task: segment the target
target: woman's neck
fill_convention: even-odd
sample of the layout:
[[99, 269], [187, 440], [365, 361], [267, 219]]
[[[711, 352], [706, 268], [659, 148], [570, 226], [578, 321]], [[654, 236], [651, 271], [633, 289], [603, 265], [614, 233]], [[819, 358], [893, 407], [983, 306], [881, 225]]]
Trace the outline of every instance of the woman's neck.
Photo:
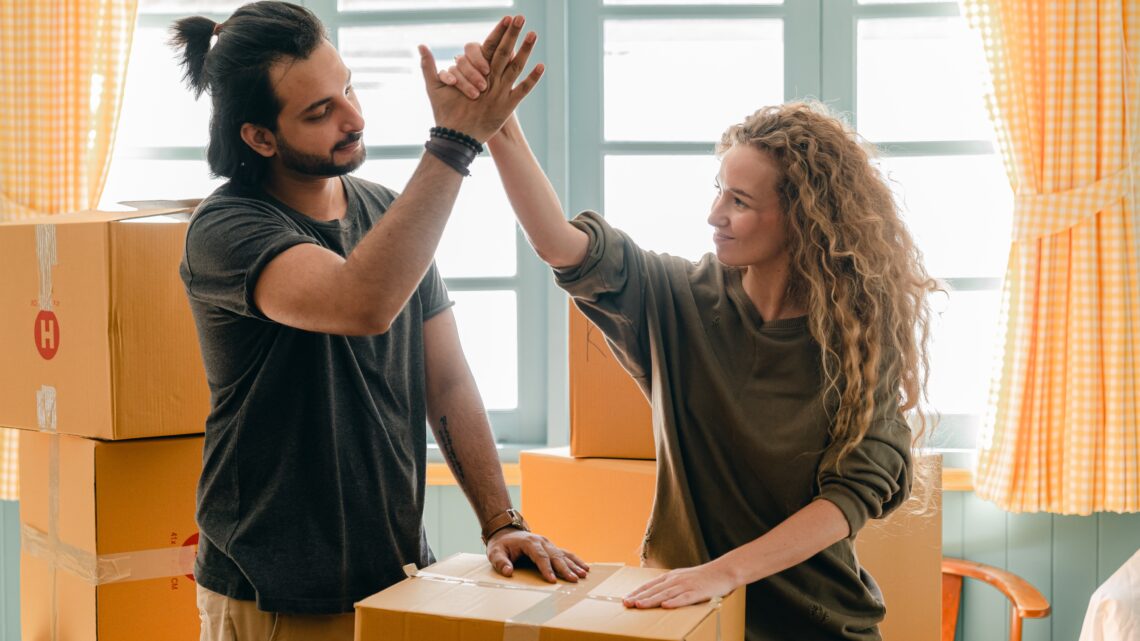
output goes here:
[[793, 300], [789, 293], [790, 267], [786, 261], [779, 265], [759, 266], [747, 266], [742, 273], [742, 286], [762, 318], [766, 322], [802, 316], [807, 312], [801, 301]]

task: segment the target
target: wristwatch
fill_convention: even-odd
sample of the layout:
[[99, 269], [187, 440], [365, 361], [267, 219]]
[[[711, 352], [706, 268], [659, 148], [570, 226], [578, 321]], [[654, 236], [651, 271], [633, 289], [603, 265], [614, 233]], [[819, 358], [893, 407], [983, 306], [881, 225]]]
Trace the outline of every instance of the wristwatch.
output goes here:
[[497, 532], [505, 528], [510, 527], [523, 531], [530, 532], [530, 528], [520, 512], [512, 507], [492, 518], [482, 527], [482, 540], [485, 546], [489, 539]]

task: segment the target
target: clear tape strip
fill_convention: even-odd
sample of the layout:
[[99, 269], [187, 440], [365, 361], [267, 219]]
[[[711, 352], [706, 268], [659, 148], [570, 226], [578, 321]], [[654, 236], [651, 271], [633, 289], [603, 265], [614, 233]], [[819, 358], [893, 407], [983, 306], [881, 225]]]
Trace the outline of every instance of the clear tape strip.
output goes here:
[[[585, 599], [612, 602], [622, 602], [621, 597], [593, 595], [577, 586], [566, 589], [550, 589], [457, 577], [421, 571], [412, 564], [408, 564], [403, 567], [406, 577], [496, 589], [529, 591], [549, 594], [547, 598], [507, 620], [504, 628], [503, 641], [539, 641], [541, 634], [541, 626]], [[599, 585], [621, 569], [620, 565], [597, 565], [590, 571], [591, 577], [599, 577]], [[708, 604], [713, 608], [715, 618], [715, 641], [722, 641], [721, 599], [717, 597]]]
[[65, 570], [92, 585], [98, 585], [187, 575], [193, 573], [194, 547], [175, 547], [140, 550], [123, 553], [98, 555], [52, 539], [49, 534], [23, 523], [21, 530], [22, 548], [27, 554], [54, 562], [57, 569]]
[[35, 226], [37, 256], [39, 271], [39, 306], [41, 310], [50, 311], [52, 302], [52, 267], [58, 264], [58, 260], [56, 236], [56, 226], [52, 224], [43, 224]]

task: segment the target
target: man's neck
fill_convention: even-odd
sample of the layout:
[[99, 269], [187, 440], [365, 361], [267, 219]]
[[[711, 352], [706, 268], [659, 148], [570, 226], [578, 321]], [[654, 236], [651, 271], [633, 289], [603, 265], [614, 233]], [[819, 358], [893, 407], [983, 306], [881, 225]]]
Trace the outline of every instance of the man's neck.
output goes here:
[[344, 217], [347, 211], [347, 200], [344, 186], [340, 177], [318, 177], [293, 175], [282, 172], [274, 172], [266, 180], [263, 186], [268, 193], [293, 209], [315, 220], [326, 221], [336, 220]]

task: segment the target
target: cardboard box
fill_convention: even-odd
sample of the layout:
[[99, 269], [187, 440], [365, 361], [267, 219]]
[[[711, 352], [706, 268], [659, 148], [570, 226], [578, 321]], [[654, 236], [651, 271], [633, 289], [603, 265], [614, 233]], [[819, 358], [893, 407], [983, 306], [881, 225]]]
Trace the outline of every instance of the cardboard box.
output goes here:
[[104, 439], [124, 439], [203, 432], [209, 397], [197, 336], [178, 269], [188, 223], [187, 215], [160, 210], [143, 212], [80, 212], [31, 221], [0, 223], [0, 317], [0, 351], [6, 361], [0, 371], [0, 426], [54, 431]]
[[743, 590], [738, 590], [717, 602], [676, 609], [630, 610], [621, 605], [621, 597], [663, 572], [655, 569], [628, 567], [615, 564], [593, 564], [589, 578], [575, 584], [560, 582], [556, 586], [545, 582], [534, 570], [517, 569], [512, 579], [496, 574], [483, 555], [458, 554], [418, 572], [411, 568], [409, 578], [356, 604], [356, 641], [500, 641], [514, 639], [550, 641], [612, 641], [645, 639], [703, 641], [739, 641], [743, 639], [744, 609]]
[[579, 311], [571, 301], [569, 317], [570, 449], [572, 456], [633, 459], [655, 459], [655, 453], [650, 406], [642, 391], [613, 355], [602, 332]]
[[85, 641], [198, 641], [200, 629], [192, 570], [198, 537], [194, 516], [196, 485], [201, 469], [203, 439], [199, 436], [110, 442], [63, 435], [26, 431], [20, 433], [20, 511], [22, 544], [20, 564], [21, 620], [23, 639]]
[[[533, 529], [590, 562], [618, 562], [633, 565], [640, 563], [640, 547], [655, 492], [656, 462], [573, 458], [566, 447], [520, 452], [522, 511]], [[916, 514], [917, 496], [883, 520], [871, 520], [859, 534], [855, 545], [858, 558], [881, 586], [889, 611], [880, 628], [885, 641], [937, 641], [940, 637], [941, 605], [941, 490], [937, 487], [930, 498], [932, 504], [926, 513]]]

